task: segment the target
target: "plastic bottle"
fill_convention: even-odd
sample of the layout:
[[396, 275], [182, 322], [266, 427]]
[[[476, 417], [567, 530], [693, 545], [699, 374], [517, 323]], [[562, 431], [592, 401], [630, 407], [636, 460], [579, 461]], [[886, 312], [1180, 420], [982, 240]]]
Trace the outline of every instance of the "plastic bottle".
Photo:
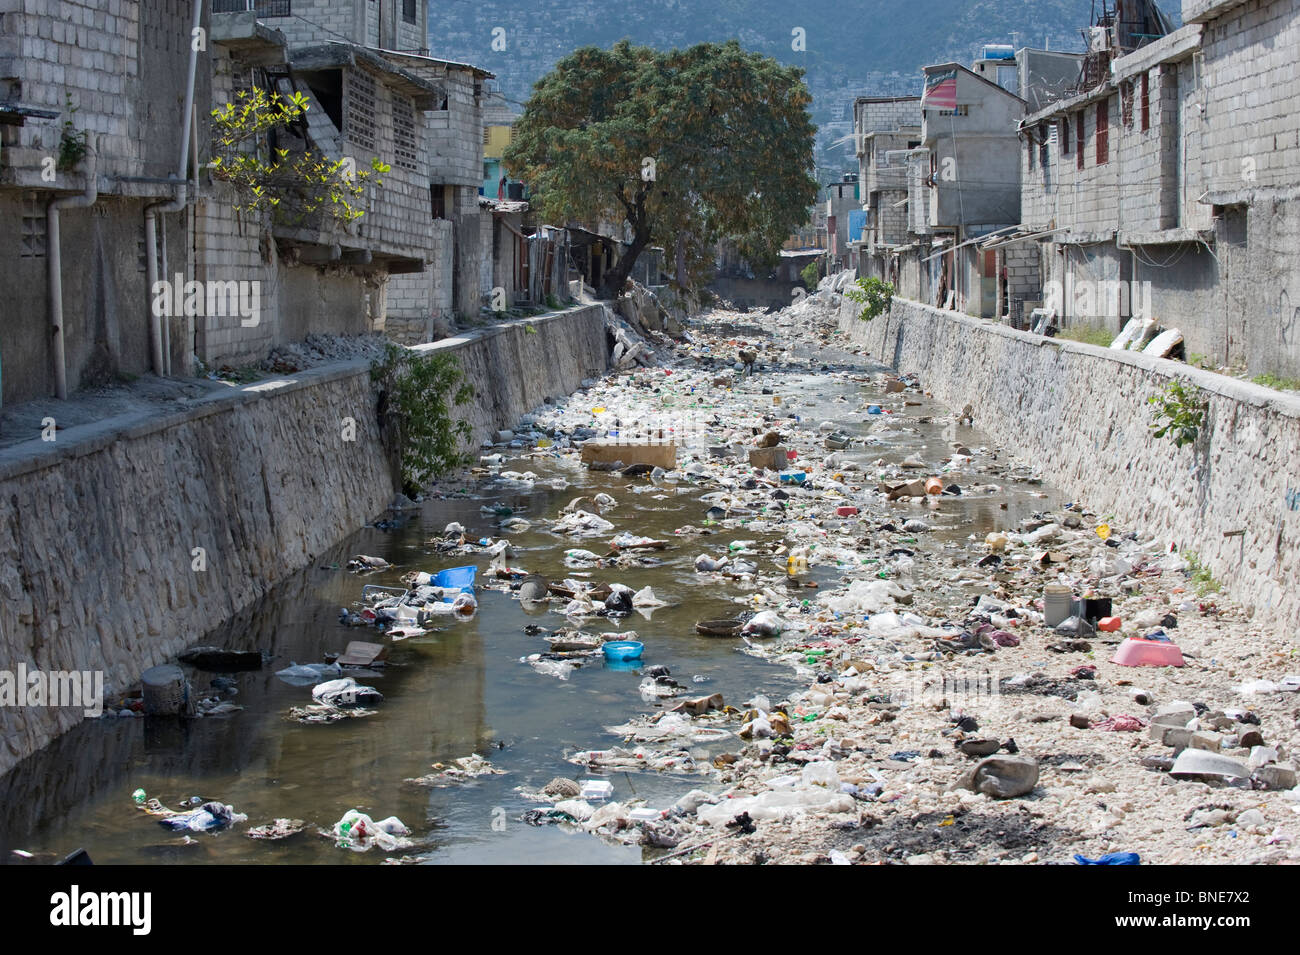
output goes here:
[[137, 788], [132, 794], [132, 799], [137, 804], [143, 804], [146, 800], [147, 796], [146, 791], [142, 788]]

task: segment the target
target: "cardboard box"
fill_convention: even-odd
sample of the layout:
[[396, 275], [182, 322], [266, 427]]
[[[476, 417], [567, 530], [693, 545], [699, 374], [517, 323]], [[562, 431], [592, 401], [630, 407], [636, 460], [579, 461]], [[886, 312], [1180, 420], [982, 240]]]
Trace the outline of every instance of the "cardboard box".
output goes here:
[[780, 445], [774, 447], [749, 449], [749, 461], [751, 466], [757, 468], [763, 468], [774, 471], [781, 471], [788, 465], [787, 449]]
[[599, 463], [606, 464], [622, 460], [624, 467], [639, 464], [661, 467], [665, 470], [672, 470], [676, 463], [677, 445], [669, 443], [659, 444], [625, 444], [613, 442], [596, 442], [588, 441], [582, 446], [581, 461], [585, 464]]

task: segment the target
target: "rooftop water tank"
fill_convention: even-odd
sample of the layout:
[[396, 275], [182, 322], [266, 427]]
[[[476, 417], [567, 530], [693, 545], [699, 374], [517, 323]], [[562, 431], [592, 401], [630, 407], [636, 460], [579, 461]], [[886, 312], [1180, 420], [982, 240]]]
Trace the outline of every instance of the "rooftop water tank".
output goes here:
[[981, 59], [990, 60], [1015, 60], [1015, 52], [1013, 46], [1008, 44], [985, 44], [982, 49]]

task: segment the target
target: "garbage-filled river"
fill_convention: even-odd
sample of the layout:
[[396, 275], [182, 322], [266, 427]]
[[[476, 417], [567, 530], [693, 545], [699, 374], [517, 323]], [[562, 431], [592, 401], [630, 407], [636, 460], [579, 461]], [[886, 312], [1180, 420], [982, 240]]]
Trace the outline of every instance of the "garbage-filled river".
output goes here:
[[[610, 432], [619, 389], [633, 389], [668, 413], [688, 411], [721, 432], [755, 423], [800, 430], [791, 468], [826, 457], [826, 421], [851, 439], [840, 460], [851, 481], [874, 493], [879, 473], [919, 454], [926, 467], [899, 480], [936, 474], [964, 491], [918, 500], [910, 510], [864, 502], [858, 515], [827, 518], [823, 490], [810, 468], [805, 485], [755, 473], [738, 445], [734, 456], [707, 452], [720, 437], [697, 433], [677, 457], [677, 472], [631, 476], [585, 469], [558, 431], [494, 449], [503, 459], [457, 487], [443, 482], [436, 496], [387, 527], [366, 527], [202, 640], [203, 645], [267, 652], [262, 669], [228, 674], [187, 669], [195, 693], [231, 704], [222, 712], [191, 720], [108, 716], [82, 724], [0, 780], [0, 850], [53, 860], [83, 847], [96, 863], [377, 863], [396, 860], [436, 863], [640, 863], [666, 850], [602, 839], [540, 817], [551, 805], [529, 797], [557, 777], [611, 782], [613, 799], [664, 811], [692, 789], [709, 789], [712, 757], [737, 744], [733, 737], [685, 746], [701, 773], [679, 761], [665, 771], [597, 773], [567, 760], [576, 752], [635, 745], [606, 729], [670, 708], [678, 700], [645, 692], [648, 667], [666, 667], [680, 698], [718, 694], [741, 710], [759, 694], [774, 703], [809, 684], [795, 668], [765, 658], [762, 639], [700, 636], [694, 624], [759, 609], [753, 597], [772, 590], [808, 601], [852, 578], [903, 577], [910, 588], [949, 590], [953, 607], [971, 603], [960, 582], [924, 579], [936, 567], [968, 566], [988, 534], [1056, 504], [1037, 483], [1024, 483], [986, 455], [952, 459], [952, 414], [915, 389], [886, 393], [884, 370], [841, 352], [786, 351], [784, 362], [765, 355], [752, 378], [731, 369], [736, 341], [764, 341], [755, 328], [715, 325], [712, 338], [696, 334], [694, 355], [716, 354], [717, 361], [669, 364], [609, 378], [541, 413], [581, 414], [599, 431]], [[425, 622], [428, 632], [395, 641], [374, 626], [348, 626], [339, 610], [362, 610], [365, 586], [403, 588], [402, 577], [469, 564], [478, 566], [476, 613]], [[623, 584], [667, 604], [614, 619], [597, 616], [567, 622], [564, 597], [527, 608], [494, 572], [479, 539], [510, 541], [504, 565], [550, 579]], [[382, 643], [388, 658], [353, 677], [384, 696], [366, 715], [309, 723], [291, 715], [312, 703], [311, 686], [289, 684], [275, 674], [293, 664], [322, 663], [356, 640]], [[531, 665], [527, 658], [549, 648], [540, 629], [633, 632], [645, 648], [639, 662], [610, 666], [597, 654], [578, 667]], [[790, 580], [788, 527], [807, 513], [831, 533], [859, 541], [860, 558], [816, 559]], [[248, 819], [217, 831], [172, 831], [144, 808], [152, 798], [172, 811], [215, 800]], [[390, 848], [338, 837], [335, 826], [353, 809], [376, 821], [395, 816], [409, 833]], [[559, 532], [552, 525], [572, 498], [613, 497], [601, 514], [614, 528], [588, 537]], [[670, 542], [665, 550], [629, 550], [621, 566], [565, 561], [568, 550], [610, 553], [610, 540], [623, 533]], [[723, 488], [765, 503], [709, 518], [706, 496]], [[737, 574], [700, 572], [694, 563], [700, 554], [733, 555]], [[358, 574], [346, 565], [357, 554], [383, 559], [390, 567]], [[463, 525], [468, 548], [438, 547], [452, 523]], [[283, 838], [249, 838], [276, 819], [298, 832]], [[909, 517], [928, 521], [923, 544], [897, 525]], [[926, 549], [928, 561], [902, 566], [898, 550]], [[980, 432], [964, 426], [960, 441], [978, 449]], [[532, 472], [525, 480], [501, 479], [501, 471]], [[891, 414], [904, 426], [881, 428]], [[845, 361], [823, 373], [820, 361]]]

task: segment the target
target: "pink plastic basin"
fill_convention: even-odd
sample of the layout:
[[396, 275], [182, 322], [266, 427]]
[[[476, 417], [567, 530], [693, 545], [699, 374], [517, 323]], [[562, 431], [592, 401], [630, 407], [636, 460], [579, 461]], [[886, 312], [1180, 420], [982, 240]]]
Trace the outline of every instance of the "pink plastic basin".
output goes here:
[[1161, 641], [1151, 641], [1138, 638], [1126, 638], [1120, 645], [1111, 661], [1117, 664], [1127, 666], [1184, 666], [1184, 660], [1180, 650], [1175, 644]]

